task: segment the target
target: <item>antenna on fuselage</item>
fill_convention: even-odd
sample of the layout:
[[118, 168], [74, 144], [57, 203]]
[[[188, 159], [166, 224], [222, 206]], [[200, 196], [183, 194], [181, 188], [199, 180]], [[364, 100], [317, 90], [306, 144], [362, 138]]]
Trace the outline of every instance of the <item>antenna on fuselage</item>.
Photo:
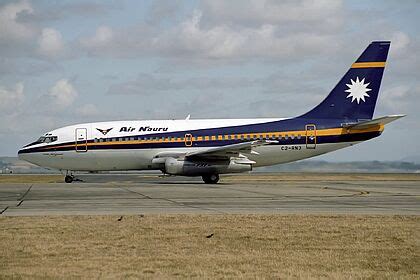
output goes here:
[[191, 115], [189, 113], [185, 119], [186, 120], [190, 120]]

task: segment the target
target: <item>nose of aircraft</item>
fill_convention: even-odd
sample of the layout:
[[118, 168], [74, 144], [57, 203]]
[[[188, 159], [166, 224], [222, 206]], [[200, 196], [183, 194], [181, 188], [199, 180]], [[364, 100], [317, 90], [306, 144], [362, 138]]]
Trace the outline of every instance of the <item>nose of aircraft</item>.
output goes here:
[[37, 158], [35, 154], [30, 152], [27, 148], [28, 146], [28, 145], [23, 147], [19, 150], [18, 151], [18, 158], [21, 160], [27, 161], [34, 164], [37, 164]]
[[26, 153], [25, 155], [24, 150], [23, 148], [19, 150], [18, 153], [18, 158], [21, 160], [26, 160], [27, 158]]

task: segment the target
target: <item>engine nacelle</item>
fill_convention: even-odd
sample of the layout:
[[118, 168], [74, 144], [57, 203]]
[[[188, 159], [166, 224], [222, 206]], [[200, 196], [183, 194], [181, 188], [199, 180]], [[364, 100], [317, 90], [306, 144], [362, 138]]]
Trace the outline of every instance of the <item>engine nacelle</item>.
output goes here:
[[252, 165], [247, 163], [237, 163], [233, 160], [227, 161], [188, 161], [180, 159], [172, 158], [167, 158], [165, 161], [165, 173], [173, 175], [194, 176], [199, 176], [207, 174], [212, 174], [237, 173], [244, 172], [252, 170]]

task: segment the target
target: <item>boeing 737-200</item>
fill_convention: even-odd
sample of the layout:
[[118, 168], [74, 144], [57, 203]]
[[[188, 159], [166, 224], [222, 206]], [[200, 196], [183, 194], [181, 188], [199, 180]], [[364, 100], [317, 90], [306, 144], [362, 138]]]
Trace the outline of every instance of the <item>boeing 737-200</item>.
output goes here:
[[246, 172], [256, 167], [285, 163], [312, 157], [353, 145], [379, 136], [384, 131], [384, 125], [404, 116], [392, 115], [373, 119], [373, 115], [390, 45], [390, 41], [377, 41], [370, 44], [324, 100], [309, 112], [294, 118], [228, 119], [200, 119], [170, 120], [122, 121], [87, 123], [68, 126], [47, 132], [36, 141], [25, 146], [18, 152], [19, 158], [43, 167], [57, 169], [66, 174], [65, 182], [73, 182], [73, 172], [80, 171], [160, 170], [165, 174], [185, 176], [202, 176], [204, 183], [218, 183], [219, 174]]

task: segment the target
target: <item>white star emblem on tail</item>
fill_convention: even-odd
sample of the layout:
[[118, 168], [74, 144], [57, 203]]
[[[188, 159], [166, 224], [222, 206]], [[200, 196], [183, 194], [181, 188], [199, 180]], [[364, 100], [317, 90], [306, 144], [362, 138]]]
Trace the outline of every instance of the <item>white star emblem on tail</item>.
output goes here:
[[359, 104], [361, 99], [364, 103], [365, 101], [365, 97], [371, 97], [366, 93], [372, 90], [366, 87], [371, 83], [363, 83], [365, 82], [365, 78], [361, 79], [360, 81], [358, 76], [355, 82], [352, 78], [351, 80], [351, 84], [345, 84], [348, 88], [345, 92], [349, 93], [346, 98], [352, 98], [351, 102], [355, 101], [356, 100], [358, 105]]

